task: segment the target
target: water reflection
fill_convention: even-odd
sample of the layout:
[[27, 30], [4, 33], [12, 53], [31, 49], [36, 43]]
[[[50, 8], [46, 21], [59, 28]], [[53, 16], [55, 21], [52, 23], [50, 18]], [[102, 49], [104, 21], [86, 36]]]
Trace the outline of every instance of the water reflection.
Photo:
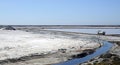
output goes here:
[[62, 31], [75, 32], [87, 33], [91, 33], [96, 34], [99, 30], [107, 32], [105, 33], [108, 34], [120, 34], [120, 29], [50, 29], [53, 30]]

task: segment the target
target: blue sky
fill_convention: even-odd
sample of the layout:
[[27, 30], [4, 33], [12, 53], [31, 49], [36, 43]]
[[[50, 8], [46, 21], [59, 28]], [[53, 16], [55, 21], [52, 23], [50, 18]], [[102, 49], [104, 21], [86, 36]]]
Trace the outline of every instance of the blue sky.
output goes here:
[[5, 25], [11, 24], [9, 25], [69, 25], [73, 24], [78, 25], [89, 25], [93, 24], [94, 25], [98, 24], [103, 25], [101, 24], [110, 25], [120, 25], [120, 0], [0, 0], [0, 24]]

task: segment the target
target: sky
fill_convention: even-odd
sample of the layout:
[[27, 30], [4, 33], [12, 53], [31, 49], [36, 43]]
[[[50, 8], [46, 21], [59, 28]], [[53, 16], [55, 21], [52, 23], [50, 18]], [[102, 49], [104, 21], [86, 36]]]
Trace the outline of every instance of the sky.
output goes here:
[[0, 0], [0, 25], [120, 25], [120, 0]]

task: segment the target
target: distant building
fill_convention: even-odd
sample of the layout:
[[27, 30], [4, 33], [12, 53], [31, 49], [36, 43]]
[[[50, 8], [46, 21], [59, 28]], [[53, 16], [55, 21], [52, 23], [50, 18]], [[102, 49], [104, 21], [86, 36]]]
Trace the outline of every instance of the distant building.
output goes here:
[[101, 35], [105, 35], [107, 33], [104, 31], [99, 30], [97, 34]]

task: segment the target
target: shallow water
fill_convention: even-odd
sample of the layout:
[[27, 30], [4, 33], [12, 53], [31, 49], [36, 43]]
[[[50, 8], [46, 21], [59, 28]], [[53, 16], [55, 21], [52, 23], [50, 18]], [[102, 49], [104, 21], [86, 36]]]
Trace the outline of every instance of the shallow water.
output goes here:
[[105, 41], [103, 44], [103, 46], [98, 49], [92, 54], [86, 56], [86, 57], [75, 59], [68, 61], [56, 64], [53, 65], [77, 65], [81, 63], [89, 61], [89, 60], [102, 54], [108, 52], [106, 51], [110, 51], [108, 50], [114, 45], [110, 43]]
[[105, 31], [107, 35], [108, 34], [120, 34], [120, 29], [49, 29], [52, 30], [62, 31], [75, 32], [87, 33], [91, 33], [95, 34], [100, 30], [101, 31]]

